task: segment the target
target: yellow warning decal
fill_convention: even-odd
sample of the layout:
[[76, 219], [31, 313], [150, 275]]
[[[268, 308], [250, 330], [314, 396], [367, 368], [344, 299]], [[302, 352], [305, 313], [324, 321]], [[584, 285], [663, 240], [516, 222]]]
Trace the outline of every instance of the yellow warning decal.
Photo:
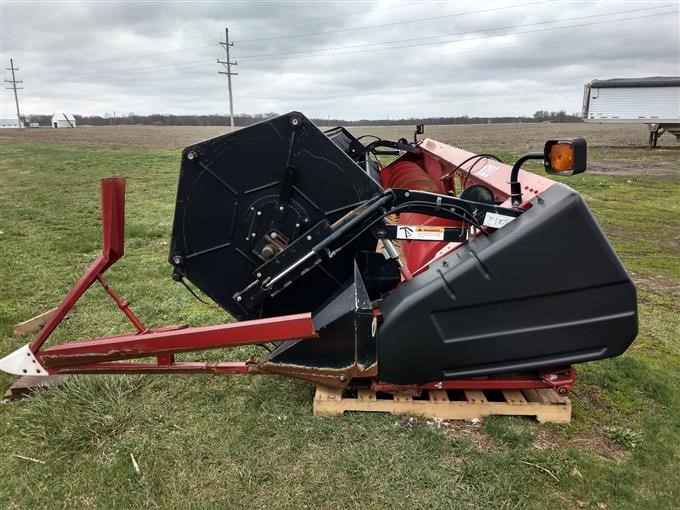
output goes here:
[[404, 240], [419, 240], [442, 241], [444, 238], [445, 228], [443, 227], [417, 225], [397, 225], [397, 239]]

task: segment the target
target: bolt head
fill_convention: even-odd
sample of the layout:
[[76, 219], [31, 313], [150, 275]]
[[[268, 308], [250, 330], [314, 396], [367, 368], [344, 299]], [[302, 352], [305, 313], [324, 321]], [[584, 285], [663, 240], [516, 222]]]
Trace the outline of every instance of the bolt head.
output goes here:
[[270, 236], [271, 236], [272, 239], [276, 239], [277, 238], [277, 234], [276, 232], [272, 232]]
[[409, 197], [410, 196], [410, 192], [406, 191], [404, 194], [405, 197]]
[[190, 151], [186, 154], [186, 158], [191, 161], [197, 158], [197, 153], [194, 151]]
[[293, 127], [297, 127], [299, 126], [301, 122], [299, 118], [297, 117], [292, 117], [290, 121], [290, 122]]
[[296, 223], [295, 226], [297, 228], [301, 227], [300, 226], [300, 223]]
[[311, 240], [312, 238], [311, 234], [310, 236], [309, 234], [306, 238], [307, 240]]
[[237, 296], [236, 299], [237, 303], [238, 302], [242, 301], [242, 297], [241, 296]]
[[284, 211], [285, 207], [284, 209], [284, 206], [280, 206], [279, 209], [280, 211]]
[[262, 275], [259, 271], [257, 274], [256, 272], [256, 277], [260, 278]]
[[261, 211], [257, 211], [256, 215], [257, 214], [259, 216], [263, 215], [262, 214], [262, 212]]
[[181, 256], [177, 255], [176, 255], [174, 256], [173, 256], [172, 260], [175, 265], [179, 265], [182, 263], [183, 259]]
[[340, 374], [339, 379], [341, 382], [345, 382], [347, 379], [345, 375], [341, 375]]
[[256, 233], [252, 233], [251, 236], [251, 237], [255, 238], [253, 237], [256, 237]]

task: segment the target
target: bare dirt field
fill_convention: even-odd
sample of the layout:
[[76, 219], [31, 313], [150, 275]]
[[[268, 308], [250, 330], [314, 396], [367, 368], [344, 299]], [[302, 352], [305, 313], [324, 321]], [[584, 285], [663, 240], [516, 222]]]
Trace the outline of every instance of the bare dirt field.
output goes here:
[[[541, 148], [546, 139], [579, 135], [586, 137], [591, 149], [589, 156], [591, 173], [600, 173], [626, 175], [648, 174], [661, 175], [677, 175], [680, 170], [680, 146], [671, 134], [661, 136], [658, 149], [649, 150], [646, 145], [648, 133], [645, 125], [555, 124], [540, 124], [503, 124], [426, 126], [425, 136], [456, 146], [477, 152], [490, 149], [499, 150], [517, 156], [524, 151]], [[211, 127], [171, 126], [108, 126], [104, 127], [80, 127], [73, 129], [40, 128], [19, 130], [7, 129], [0, 131], [0, 141], [47, 144], [91, 146], [114, 148], [153, 148], [178, 149], [199, 141], [226, 133], [228, 128], [219, 126]], [[389, 139], [412, 138], [412, 128], [408, 126], [390, 126], [386, 127], [352, 127], [351, 131], [356, 135], [370, 134]]]

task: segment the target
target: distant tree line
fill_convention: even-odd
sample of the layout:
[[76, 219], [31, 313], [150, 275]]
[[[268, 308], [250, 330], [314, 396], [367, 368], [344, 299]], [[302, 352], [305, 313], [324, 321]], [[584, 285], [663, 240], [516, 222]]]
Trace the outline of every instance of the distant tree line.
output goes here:
[[534, 120], [541, 122], [554, 122], [558, 123], [567, 122], [582, 122], [582, 118], [580, 114], [568, 114], [563, 110], [559, 111], [555, 111], [549, 112], [544, 110], [540, 110], [535, 112], [533, 116]]
[[[568, 114], [562, 110], [557, 112], [537, 111], [532, 117], [520, 116], [492, 117], [472, 117], [468, 116], [448, 117], [435, 117], [396, 119], [381, 119], [371, 120], [365, 119], [350, 121], [339, 119], [311, 119], [314, 123], [320, 126], [396, 126], [421, 124], [438, 125], [467, 124], [504, 123], [567, 122], [583, 122], [580, 114]], [[132, 112], [123, 116], [106, 115], [102, 116], [86, 116], [75, 114], [77, 125], [105, 126], [110, 125], [143, 125], [166, 126], [225, 126], [230, 122], [227, 116], [218, 114], [204, 115], [185, 115], [163, 114], [137, 115]], [[234, 117], [236, 126], [247, 126], [279, 115], [275, 112], [253, 114], [239, 114]], [[50, 126], [52, 115], [31, 114], [21, 118], [26, 124], [38, 122], [40, 126]]]

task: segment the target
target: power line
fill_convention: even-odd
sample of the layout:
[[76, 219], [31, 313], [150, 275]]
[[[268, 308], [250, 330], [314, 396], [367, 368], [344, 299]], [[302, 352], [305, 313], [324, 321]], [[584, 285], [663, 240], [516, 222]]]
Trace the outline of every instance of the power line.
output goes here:
[[[204, 45], [157, 52], [132, 56], [116, 57], [105, 59], [90, 61], [78, 62], [79, 65], [88, 65], [111, 62], [121, 60], [125, 60], [136, 59], [146, 57], [157, 56], [175, 53], [187, 52], [199, 49], [214, 48], [214, 44], [210, 44], [208, 45]], [[49, 64], [43, 67], [57, 67], [66, 65], [70, 65], [73, 63], [56, 63], [54, 64]]]
[[[351, 55], [372, 52], [380, 52], [438, 44], [442, 41], [393, 46], [368, 50], [354, 51], [346, 51], [313, 55], [305, 55], [310, 52], [326, 52], [347, 47], [337, 47], [323, 49], [259, 55], [247, 55], [238, 58], [248, 58], [252, 60], [278, 60], [275, 56], [293, 54], [306, 54], [298, 57], [290, 57], [290, 59], [315, 58], [342, 55]], [[531, 33], [546, 32], [557, 30], [563, 30], [588, 26], [628, 21], [673, 14], [674, 10], [646, 15], [597, 21], [556, 27], [548, 27], [532, 30], [518, 31], [494, 35], [488, 35], [457, 40], [445, 41], [452, 43], [486, 39]], [[197, 63], [193, 60], [164, 65], [157, 65], [148, 67], [119, 69], [100, 71], [70, 76], [75, 78], [99, 75], [124, 74], [131, 74], [144, 73], [166, 68], [188, 69], [206, 67], [211, 64]], [[596, 15], [575, 17], [558, 20], [475, 30], [475, 31], [431, 37], [451, 37], [511, 28], [519, 28], [549, 23], [564, 22], [580, 19], [614, 15], [640, 11], [636, 10], [620, 11]], [[385, 41], [377, 44], [387, 44], [394, 41]], [[419, 37], [412, 40], [419, 40]]]
[[[248, 26], [240, 29], [241, 31], [258, 29], [284, 25], [299, 24], [310, 22], [350, 16], [356, 14], [365, 14], [373, 12], [409, 7], [414, 7], [414, 3], [412, 3], [366, 10], [347, 12], [342, 14], [296, 20], [288, 20], [284, 22], [262, 25]], [[123, 60], [127, 60], [131, 58], [138, 58], [150, 56], [156, 56], [178, 52], [182, 52], [213, 47], [213, 44], [199, 46], [151, 53], [134, 56], [116, 57], [79, 62], [79, 64], [88, 65]], [[184, 40], [192, 40], [204, 38], [204, 34], [201, 35], [182, 37], [177, 38], [173, 37], [173, 41]], [[55, 67], [67, 65], [71, 65], [71, 63], [53, 63], [43, 67]]]
[[[418, 60], [439, 59], [443, 56], [456, 55], [454, 56], [490, 52], [495, 52], [518, 48], [524, 48], [532, 46], [542, 46], [548, 43], [572, 43], [570, 48], [577, 51], [583, 51], [585, 49], [583, 44], [575, 44], [588, 40], [606, 39], [612, 36], [621, 35], [621, 31], [612, 31], [610, 32], [603, 32], [590, 36], [581, 36], [568, 39], [560, 37], [550, 41], [535, 41], [537, 42], [497, 46], [490, 48], [462, 49], [454, 52], [450, 51], [445, 52], [429, 53]], [[375, 98], [379, 101], [383, 101], [385, 97], [383, 91], [373, 91], [364, 88], [350, 92], [338, 94], [336, 93], [315, 96], [303, 95], [304, 99], [311, 100], [338, 100], [344, 98], [350, 98], [354, 99], [361, 98], [366, 102], [373, 100], [368, 98]], [[296, 97], [282, 97], [272, 96], [271, 100], [285, 101], [289, 103], [296, 100]], [[647, 33], [650, 28], [646, 27], [638, 30], [630, 30], [625, 33], [628, 35], [643, 32]], [[431, 104], [431, 101], [419, 103], [409, 100], [407, 104], [412, 105]], [[373, 61], [389, 65], [389, 62], [384, 59], [372, 59], [367, 62]], [[530, 78], [530, 75], [519, 75], [514, 78]], [[600, 42], [598, 45], [588, 49], [591, 51], [600, 47]], [[377, 72], [377, 67], [373, 70]]]
[[10, 57], [10, 68], [6, 68], [6, 70], [11, 71], [12, 76], [12, 80], [3, 80], [11, 85], [11, 86], [5, 88], [14, 90], [15, 103], [16, 105], [17, 120], [20, 127], [24, 126], [23, 125], [21, 119], [18, 98], [17, 90], [23, 89], [23, 87], [17, 87], [17, 84], [23, 83], [22, 80], [16, 80], [15, 73], [20, 68], [15, 68], [13, 63], [13, 59]]
[[[666, 15], [675, 13], [675, 10], [647, 15], [593, 22], [577, 24], [560, 27], [553, 27], [524, 31], [520, 31], [488, 36], [482, 36], [450, 41], [443, 41], [452, 43], [465, 42], [472, 40], [478, 40], [489, 39], [499, 37], [505, 37], [509, 35], [519, 35], [528, 33], [543, 32], [581, 27], [641, 19]], [[286, 60], [318, 58], [333, 56], [354, 55], [368, 53], [392, 51], [396, 50], [441, 44], [442, 41], [401, 45], [382, 48], [355, 51], [348, 51], [329, 53], [325, 53], [314, 55], [303, 55], [290, 57]], [[266, 60], [278, 60], [278, 58], [270, 55], [269, 57], [255, 58], [248, 59], [257, 61]]]
[[408, 24], [458, 17], [469, 15], [528, 6], [538, 4], [545, 3], [550, 0], [541, 0], [532, 2], [520, 4], [503, 6], [460, 13], [430, 17], [405, 20], [381, 24], [364, 26], [326, 31], [297, 34], [240, 40], [239, 44], [251, 43], [252, 42], [277, 40], [291, 38], [296, 38], [317, 35], [324, 35], [369, 29]]
[[[461, 16], [498, 10], [519, 7], [541, 3], [544, 3], [550, 0], [542, 0], [524, 4], [520, 4], [512, 6], [505, 6], [477, 11], [473, 11], [448, 15], [395, 22], [385, 24], [343, 29], [324, 33], [333, 33], [347, 31], [353, 31], [376, 27], [412, 23], [423, 21]], [[212, 44], [154, 52], [132, 56], [116, 57], [80, 62], [80, 64], [88, 65], [148, 57], [191, 51], [213, 47]], [[297, 37], [297, 35], [287, 35], [270, 38], [243, 40], [245, 41], [239, 41], [239, 44], [247, 42], [275, 39]], [[57, 67], [69, 64], [55, 63], [46, 65], [45, 67]], [[202, 36], [183, 38], [184, 39], [194, 39]], [[313, 35], [315, 34], [300, 34], [300, 36]], [[301, 21], [310, 21], [315, 18], [311, 19]]]
[[[579, 43], [583, 41], [607, 38], [621, 34], [620, 30], [606, 32], [599, 32], [594, 35], [569, 38], [560, 37], [553, 40], [548, 40], [510, 45], [505, 45], [488, 48], [465, 49], [453, 52], [449, 51], [443, 52], [429, 53], [423, 56], [421, 60], [440, 58], [444, 55], [461, 55], [475, 53], [481, 53], [495, 51], [556, 43], [564, 44], [573, 43]], [[374, 95], [382, 95], [381, 91], [375, 94], [367, 93], [363, 90], [341, 95], [333, 94], [333, 98], [352, 97], [352, 98], [365, 97], [370, 97]], [[102, 94], [88, 96], [77, 96], [78, 101], [82, 103], [83, 100], [95, 100], [99, 103], [102, 99]], [[648, 32], [649, 27], [645, 27], [637, 30], [627, 30], [626, 35]], [[158, 76], [145, 81], [158, 80], [167, 81], [167, 77]], [[585, 48], [580, 44], [573, 44], [572, 48], [582, 50]], [[136, 94], [141, 97], [157, 97], [157, 94], [142, 95]], [[368, 60], [385, 63], [385, 58]], [[214, 62], [208, 65], [213, 66]]]
[[[513, 48], [518, 48], [527, 46], [548, 44], [555, 42], [565, 43], [570, 41], [577, 42], [582, 40], [599, 39], [605, 37], [620, 35], [622, 31], [618, 30], [609, 32], [600, 32], [594, 35], [579, 36], [573, 39], [567, 39], [560, 37], [560, 39], [535, 42], [525, 42], [520, 44], [496, 46], [483, 48], [465, 49], [457, 51], [446, 50], [434, 53], [430, 53], [418, 58], [421, 60], [429, 58], [439, 58], [446, 55], [455, 55], [482, 52], [503, 50]], [[186, 66], [178, 69], [182, 70], [200, 67], [214, 66], [214, 60], [212, 64], [203, 64], [191, 66]], [[626, 34], [645, 33], [648, 29], [648, 27], [638, 30], [626, 30]], [[365, 62], [385, 62], [385, 59], [381, 57], [362, 61]], [[161, 76], [158, 78], [167, 82], [167, 78]], [[631, 20], [639, 18], [628, 18]], [[102, 97], [99, 95], [91, 97]], [[572, 28], [570, 27], [559, 27], [562, 28]], [[653, 15], [658, 16], [663, 13]], [[521, 32], [525, 34], [530, 32]], [[156, 72], [154, 71], [145, 71], [148, 72]]]
[[[636, 12], [645, 11], [667, 7], [667, 5], [662, 6], [651, 7], [583, 16], [515, 25], [509, 25], [498, 27], [476, 29], [471, 31], [436, 35], [385, 41], [373, 43], [365, 43], [354, 45], [347, 45], [316, 49], [247, 55], [243, 55], [238, 58], [243, 59], [261, 59], [261, 57], [270, 57], [295, 54], [308, 54], [311, 52], [325, 52], [343, 49], [352, 49], [396, 43], [400, 43], [430, 39], [438, 39], [450, 37], [455, 37], [472, 34], [524, 27], [558, 23], [583, 19], [597, 18], [604, 16], [611, 16]], [[564, 27], [557, 27], [541, 30], [547, 30], [567, 28], [574, 26], [584, 26], [589, 24], [583, 25], [575, 25]], [[606, 21], [591, 23], [592, 24], [607, 23], [621, 20], [604, 20]], [[366, 50], [367, 51], [382, 51], [389, 48], [384, 49]], [[407, 46], [396, 46], [396, 48], [409, 47], [414, 47], [409, 45]], [[480, 38], [469, 38], [465, 40], [478, 39]], [[428, 44], [439, 44], [439, 41], [435, 43], [425, 43]], [[513, 33], [500, 35], [513, 35]], [[660, 13], [661, 14], [668, 14], [668, 12]], [[359, 52], [348, 52], [351, 53], [361, 53]], [[334, 55], [341, 54], [336, 52]], [[632, 18], [624, 18], [627, 20]]]
[[238, 74], [231, 71], [231, 66], [237, 66], [237, 61], [232, 62], [230, 59], [230, 48], [235, 44], [229, 41], [229, 32], [228, 28], [225, 28], [225, 41], [218, 43], [223, 46], [226, 52], [226, 61], [224, 61], [217, 59], [217, 63], [223, 65], [226, 71], [218, 71], [219, 74], [227, 75], [228, 85], [229, 106], [231, 130], [234, 131], [234, 120], [233, 105], [232, 86], [231, 77]]
[[188, 69], [200, 67], [214, 66], [214, 59], [205, 59], [198, 63], [194, 60], [178, 62], [175, 62], [171, 64], [163, 64], [151, 66], [132, 68], [115, 69], [89, 72], [90, 73], [84, 73], [71, 75], [69, 76], [78, 78], [101, 75], [124, 74], [131, 74], [144, 73], [162, 69], [170, 69], [174, 68], [181, 69]]
[[[368, 9], [346, 12], [342, 14], [333, 15], [297, 20], [288, 20], [284, 22], [280, 22], [262, 25], [245, 27], [250, 30], [273, 27], [282, 25], [301, 24], [316, 21], [320, 21], [338, 18], [343, 18], [357, 14], [365, 15], [371, 13], [381, 11], [398, 9], [408, 7], [414, 7], [418, 5], [413, 3], [407, 3], [398, 5], [382, 7], [373, 9]], [[419, 2], [422, 3], [429, 3], [427, 2]]]
[[[358, 27], [325, 32], [320, 32], [313, 34], [298, 34], [276, 37], [276, 39], [283, 38], [290, 38], [308, 35], [327, 34], [341, 32], [396, 25], [466, 15], [474, 13], [481, 13], [499, 9], [506, 9], [545, 2], [550, 0], [545, 0], [534, 2], [477, 11], [448, 15], [395, 22], [387, 24]], [[213, 47], [213, 44], [204, 45], [163, 51], [137, 55], [133, 56], [115, 57], [80, 62], [80, 64], [90, 65], [121, 60], [137, 59], [152, 56], [156, 56], [168, 54], [184, 52]], [[310, 18], [303, 20], [293, 21], [293, 23], [299, 23], [327, 18], [340, 17], [348, 15], [361, 13], [363, 11], [355, 11], [341, 15], [337, 15], [320, 18]], [[199, 35], [187, 37], [175, 38], [172, 40], [188, 40], [201, 38], [205, 35]], [[43, 67], [60, 67], [73, 64], [71, 63], [55, 63], [46, 65]], [[239, 43], [253, 42], [260, 40], [268, 40], [271, 38], [262, 38], [239, 41]], [[654, 9], [676, 4], [668, 3], [663, 5], [649, 8]], [[408, 4], [401, 6], [395, 6], [395, 8], [411, 6], [414, 4]], [[386, 10], [391, 7], [380, 8], [374, 10]], [[251, 27], [254, 28], [262, 28], [268, 25]], [[436, 37], [444, 37], [442, 36], [427, 36], [423, 38]], [[311, 51], [323, 51], [321, 50], [308, 50]]]

